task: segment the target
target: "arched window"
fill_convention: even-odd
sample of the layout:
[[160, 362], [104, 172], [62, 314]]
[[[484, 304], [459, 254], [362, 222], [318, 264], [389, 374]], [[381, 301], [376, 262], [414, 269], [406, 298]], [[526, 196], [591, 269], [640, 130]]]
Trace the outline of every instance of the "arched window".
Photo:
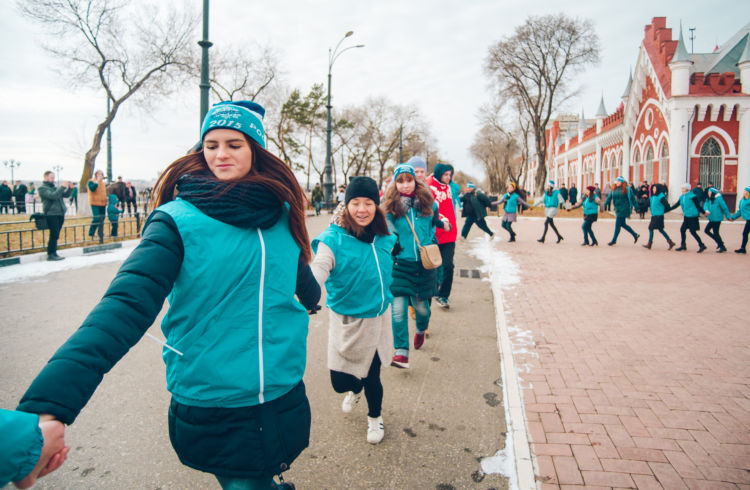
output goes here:
[[668, 176], [669, 160], [669, 150], [668, 145], [666, 141], [664, 141], [661, 148], [661, 153], [659, 161], [659, 181], [662, 183], [667, 183]]
[[720, 190], [722, 189], [722, 178], [723, 174], [722, 170], [723, 162], [721, 147], [715, 138], [711, 137], [701, 146], [700, 155], [700, 161], [699, 174], [700, 182], [706, 187], [712, 185]]
[[645, 164], [645, 179], [650, 183], [654, 180], [653, 174], [653, 168], [654, 154], [653, 147], [649, 144], [647, 147], [644, 160]]
[[633, 162], [633, 163], [637, 164], [641, 162], [640, 153], [640, 149], [637, 148], [634, 155]]
[[621, 151], [618, 155], [617, 162], [617, 172], [616, 172], [618, 176], [621, 174], [622, 170], [622, 164], [623, 154]]

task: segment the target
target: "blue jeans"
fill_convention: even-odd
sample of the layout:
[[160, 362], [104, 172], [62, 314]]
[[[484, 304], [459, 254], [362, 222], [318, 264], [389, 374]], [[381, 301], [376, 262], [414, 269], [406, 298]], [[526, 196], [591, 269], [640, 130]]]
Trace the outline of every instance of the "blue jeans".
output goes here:
[[276, 488], [273, 481], [272, 477], [265, 477], [254, 479], [235, 478], [223, 477], [215, 475], [223, 490], [266, 490]]
[[584, 243], [589, 244], [589, 236], [590, 234], [592, 244], [597, 243], [596, 239], [593, 232], [592, 227], [593, 222], [584, 220], [582, 227], [583, 232], [584, 236]]
[[424, 332], [429, 327], [430, 313], [430, 307], [429, 300], [423, 300], [413, 296], [395, 296], [392, 305], [392, 326], [394, 341], [394, 348], [397, 350], [396, 355], [404, 355], [408, 357], [409, 347], [408, 310], [409, 298], [415, 310], [416, 318], [416, 327], [418, 332]]

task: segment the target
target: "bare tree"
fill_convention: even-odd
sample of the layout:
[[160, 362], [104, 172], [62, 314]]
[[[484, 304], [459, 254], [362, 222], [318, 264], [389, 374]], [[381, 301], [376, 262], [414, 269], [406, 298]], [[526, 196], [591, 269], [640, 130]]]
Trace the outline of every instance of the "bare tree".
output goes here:
[[513, 34], [502, 39], [490, 47], [486, 67], [502, 97], [519, 100], [522, 111], [528, 116], [535, 140], [535, 151], [539, 164], [535, 180], [537, 191], [541, 191], [547, 176], [546, 162], [547, 146], [545, 129], [553, 112], [559, 104], [573, 93], [571, 80], [576, 72], [599, 61], [599, 39], [590, 20], [573, 19], [561, 13], [556, 15], [530, 16], [523, 25], [517, 27]]
[[[225, 50], [217, 50], [212, 53], [210, 68], [210, 79], [211, 91], [218, 100], [254, 100], [276, 80], [279, 71], [276, 61], [276, 57], [270, 48], [259, 46], [252, 50], [245, 47], [233, 46]], [[200, 77], [200, 63], [196, 60], [191, 65], [191, 74], [196, 77]]]
[[161, 12], [151, 4], [128, 9], [128, 1], [90, 0], [19, 0], [17, 4], [22, 14], [46, 28], [54, 39], [43, 47], [60, 62], [63, 75], [75, 86], [92, 86], [102, 88], [111, 103], [110, 111], [96, 129], [90, 148], [86, 151], [80, 183], [81, 192], [86, 192], [85, 182], [91, 177], [104, 133], [115, 118], [122, 104], [138, 93], [137, 102], [148, 105], [157, 96], [166, 94], [177, 88], [181, 71], [173, 68], [189, 64], [189, 48], [194, 35], [198, 17], [193, 13], [170, 10]]

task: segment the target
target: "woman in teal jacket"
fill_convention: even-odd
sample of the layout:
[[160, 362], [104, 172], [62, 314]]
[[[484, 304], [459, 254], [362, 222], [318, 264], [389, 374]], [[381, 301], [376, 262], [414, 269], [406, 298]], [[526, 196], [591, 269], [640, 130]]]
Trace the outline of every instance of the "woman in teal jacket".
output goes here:
[[681, 207], [683, 214], [683, 222], [680, 228], [681, 242], [680, 246], [675, 251], [686, 251], [686, 231], [689, 231], [699, 245], [699, 249], [696, 253], [702, 253], [706, 248], [698, 234], [699, 226], [699, 215], [705, 213], [701, 204], [700, 199], [696, 192], [692, 191], [689, 182], [682, 185], [682, 194], [677, 202], [668, 209], [671, 210]]
[[[592, 228], [593, 223], [598, 220], [598, 213], [602, 205], [601, 200], [595, 195], [595, 186], [589, 186], [585, 189], [588, 191], [584, 198], [577, 204], [568, 209], [568, 212], [579, 207], [583, 207], [584, 219], [582, 226], [584, 237], [584, 242], [580, 245], [585, 246], [598, 246], [598, 241], [597, 241]], [[589, 243], [589, 237], [590, 236], [591, 240]]]
[[516, 183], [510, 183], [510, 191], [504, 194], [500, 200], [492, 203], [493, 204], [501, 204], [505, 203], [504, 210], [504, 214], [502, 218], [501, 225], [505, 230], [509, 232], [510, 236], [509, 242], [515, 242], [516, 234], [512, 228], [512, 223], [517, 221], [518, 206], [522, 206], [526, 208], [530, 207], [520, 196]]
[[666, 195], [666, 190], [662, 184], [655, 184], [650, 199], [650, 207], [651, 217], [649, 225], [649, 238], [647, 244], [642, 245], [644, 248], [651, 249], [653, 242], [654, 230], [658, 230], [663, 235], [667, 242], [670, 250], [676, 245], [664, 230], [664, 214], [672, 209], [667, 200]]
[[328, 366], [334, 391], [346, 394], [342, 403], [342, 411], [349, 414], [358, 402], [363, 389], [368, 406], [367, 442], [377, 444], [384, 438], [384, 427], [382, 413], [383, 386], [380, 380], [380, 365], [390, 365], [393, 353], [393, 339], [390, 308], [393, 297], [391, 291], [393, 263], [392, 253], [397, 238], [389, 232], [385, 215], [379, 207], [379, 190], [376, 182], [368, 177], [361, 176], [350, 179], [344, 199], [335, 212], [331, 225], [312, 241], [312, 247], [316, 254], [312, 267], [316, 280], [326, 287], [329, 318]]
[[732, 221], [742, 217], [745, 221], [745, 225], [742, 234], [742, 243], [740, 248], [734, 251], [735, 253], [742, 254], [746, 254], [746, 248], [750, 231], [750, 186], [744, 187], [743, 197], [737, 207], [737, 212], [731, 216]]
[[170, 305], [161, 325], [166, 341], [162, 354], [166, 365], [167, 387], [172, 396], [169, 411], [169, 436], [180, 460], [189, 467], [214, 474], [223, 488], [269, 488], [274, 475], [281, 475], [309, 443], [310, 411], [302, 379], [305, 369], [308, 311], [314, 309], [321, 294], [308, 265], [311, 254], [304, 219], [304, 194], [290, 168], [266, 150], [262, 122], [264, 109], [256, 103], [240, 101], [218, 103], [206, 114], [201, 131], [202, 149], [174, 161], [157, 180], [153, 195], [155, 210], [144, 227], [142, 240], [120, 269], [102, 300], [68, 341], [55, 354], [22, 397], [19, 410], [48, 415], [68, 425], [73, 422], [107, 372], [137, 343], [154, 321], [167, 297]]
[[535, 202], [534, 207], [538, 207], [544, 204], [546, 220], [545, 218], [543, 236], [536, 241], [544, 244], [547, 231], [550, 226], [557, 236], [557, 244], [564, 239], [557, 229], [554, 223], [554, 218], [558, 211], [559, 206], [564, 205], [564, 200], [560, 193], [560, 191], [555, 189], [555, 182], [552, 180], [548, 181], [547, 188], [542, 198]]
[[725, 217], [730, 220], [730, 213], [727, 205], [719, 191], [713, 187], [708, 188], [708, 195], [703, 207], [708, 214], [708, 223], [703, 231], [717, 243], [717, 253], [723, 253], [727, 251], [719, 231], [721, 223]]
[[406, 163], [396, 167], [394, 174], [394, 183], [387, 192], [384, 208], [390, 229], [398, 239], [393, 268], [393, 280], [391, 291], [394, 297], [392, 307], [392, 326], [395, 353], [390, 365], [401, 368], [409, 368], [409, 333], [407, 309], [410, 301], [414, 308], [416, 320], [416, 331], [413, 342], [416, 350], [420, 349], [423, 344], [430, 319], [430, 299], [437, 293], [437, 269], [426, 270], [421, 263], [419, 247], [435, 243], [435, 227], [448, 230], [450, 226], [447, 219], [443, 221], [439, 219], [437, 202], [435, 203], [431, 192], [423, 182], [417, 180], [413, 168]]

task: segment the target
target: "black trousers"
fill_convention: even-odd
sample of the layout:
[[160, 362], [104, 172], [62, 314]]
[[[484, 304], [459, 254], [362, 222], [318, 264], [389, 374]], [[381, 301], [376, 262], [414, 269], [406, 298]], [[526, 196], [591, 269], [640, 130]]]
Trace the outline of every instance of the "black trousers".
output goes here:
[[47, 247], [47, 255], [55, 255], [57, 250], [57, 245], [61, 228], [62, 228], [64, 220], [64, 216], [60, 215], [60, 216], [47, 215], [46, 219], [49, 229], [49, 239]]
[[748, 242], [748, 236], [750, 233], [750, 221], [746, 220], [744, 228], [742, 234], [742, 240], [741, 249], [745, 250]]
[[[137, 201], [135, 200], [127, 200], [126, 202], [128, 215], [129, 214], [133, 214], [138, 212], [137, 205]], [[132, 212], [131, 209], [131, 204], [132, 206]]]
[[338, 393], [344, 393], [351, 391], [357, 394], [364, 389], [365, 395], [368, 405], [368, 416], [374, 418], [381, 416], [383, 393], [383, 387], [380, 378], [380, 371], [381, 363], [378, 354], [376, 352], [366, 378], [359, 378], [353, 375], [347, 373], [331, 370], [330, 375], [333, 389]]
[[544, 231], [542, 236], [542, 240], [544, 240], [546, 236], [547, 231], [550, 226], [558, 237], [562, 237], [561, 236], [554, 224], [553, 218], [549, 217], [547, 217], [544, 224]]
[[482, 230], [491, 236], [495, 235], [489, 228], [484, 218], [477, 219], [475, 216], [471, 215], [466, 217], [462, 230], [461, 234], [463, 238], [467, 237], [472, 225], [475, 224]]
[[704, 230], [705, 233], [714, 240], [719, 248], [724, 247], [724, 243], [720, 235], [719, 230], [721, 223], [720, 221], [709, 221]]
[[438, 245], [441, 254], [442, 262], [442, 276], [439, 280], [439, 287], [438, 296], [440, 297], [449, 298], [452, 288], [454, 269], [455, 242], [451, 242]]
[[696, 231], [699, 229], [698, 218], [696, 217], [693, 218], [689, 217], [684, 217], [683, 222], [680, 228], [681, 243], [681, 247], [685, 247], [686, 243], [686, 231], [689, 231], [700, 247], [705, 246]]

